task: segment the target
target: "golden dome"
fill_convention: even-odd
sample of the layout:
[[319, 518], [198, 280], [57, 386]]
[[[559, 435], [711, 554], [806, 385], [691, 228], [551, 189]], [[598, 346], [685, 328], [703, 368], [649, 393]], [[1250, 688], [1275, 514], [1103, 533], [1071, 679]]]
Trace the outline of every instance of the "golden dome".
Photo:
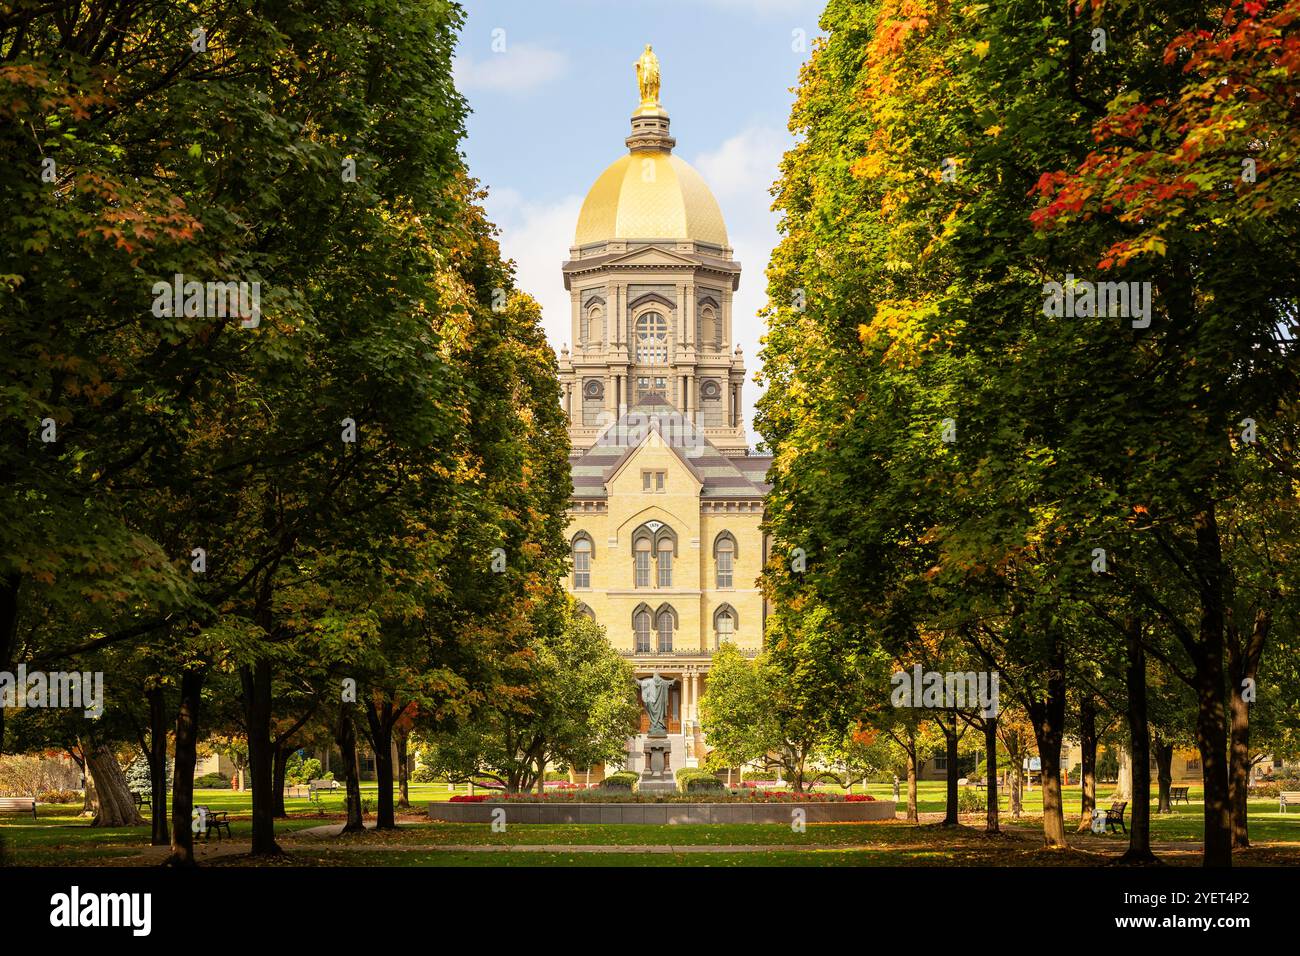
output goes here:
[[575, 234], [575, 245], [614, 240], [695, 240], [726, 247], [728, 243], [723, 216], [716, 200], [700, 174], [686, 162], [666, 151], [646, 149], [634, 151], [616, 160], [598, 178], [587, 194], [580, 213]]

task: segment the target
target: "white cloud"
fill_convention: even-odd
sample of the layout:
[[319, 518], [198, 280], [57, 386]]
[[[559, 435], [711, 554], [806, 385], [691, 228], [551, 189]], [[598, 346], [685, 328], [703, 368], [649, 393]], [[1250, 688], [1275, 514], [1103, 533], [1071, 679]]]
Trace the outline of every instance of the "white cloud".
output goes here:
[[715, 150], [699, 155], [693, 162], [718, 199], [727, 224], [729, 238], [743, 270], [739, 287], [733, 299], [733, 339], [743, 350], [747, 374], [744, 396], [746, 426], [751, 444], [760, 439], [753, 429], [754, 404], [760, 393], [752, 378], [760, 366], [758, 353], [759, 341], [765, 330], [757, 312], [766, 305], [766, 269], [771, 253], [778, 241], [778, 215], [771, 210], [772, 199], [769, 190], [779, 176], [779, 163], [784, 151], [793, 143], [788, 134], [771, 126], [753, 126], [745, 129], [726, 140]]
[[544, 328], [549, 342], [557, 352], [564, 343], [572, 346], [570, 296], [564, 288], [560, 266], [567, 256], [582, 203], [582, 196], [571, 195], [550, 203], [530, 202], [515, 189], [503, 188], [490, 191], [486, 204], [488, 215], [501, 229], [499, 239], [504, 257], [515, 260], [517, 286], [534, 297], [542, 307]]
[[778, 164], [790, 141], [788, 134], [770, 127], [760, 126], [748, 128], [724, 141], [716, 150], [700, 155], [694, 164], [720, 200], [741, 199], [747, 201], [762, 200], [763, 209], [769, 206], [768, 189], [778, 177]]
[[569, 64], [567, 56], [561, 52], [525, 42], [508, 44], [502, 52], [489, 52], [479, 57], [460, 51], [453, 60], [453, 74], [457, 87], [462, 93], [477, 92], [498, 92], [510, 94], [523, 94], [531, 92], [553, 81], [567, 72]]

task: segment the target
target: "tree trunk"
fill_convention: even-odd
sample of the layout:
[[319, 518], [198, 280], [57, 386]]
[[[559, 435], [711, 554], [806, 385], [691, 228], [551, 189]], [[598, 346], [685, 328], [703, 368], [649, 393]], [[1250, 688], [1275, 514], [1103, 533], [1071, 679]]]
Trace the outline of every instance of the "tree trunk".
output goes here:
[[987, 800], [986, 817], [986, 833], [1000, 833], [999, 818], [997, 771], [997, 716], [984, 717], [983, 724], [986, 754], [986, 796]]
[[1090, 692], [1085, 691], [1081, 694], [1080, 707], [1081, 785], [1081, 813], [1077, 832], [1085, 833], [1090, 831], [1096, 806], [1096, 763], [1097, 745], [1095, 700]]
[[88, 748], [86, 759], [90, 776], [94, 779], [97, 803], [95, 816], [91, 823], [92, 827], [118, 827], [143, 825], [144, 821], [134, 804], [125, 776], [107, 743]]
[[396, 734], [397, 753], [398, 763], [397, 770], [399, 789], [399, 795], [398, 806], [402, 808], [409, 808], [409, 761], [408, 752], [409, 730], [397, 729]]
[[369, 701], [365, 708], [376, 765], [377, 798], [376, 813], [376, 830], [395, 829], [394, 802], [394, 773], [392, 753], [392, 732], [394, 709], [386, 699], [381, 705]]
[[180, 684], [180, 696], [174, 737], [175, 747], [172, 794], [172, 832], [170, 865], [194, 866], [192, 821], [193, 809], [193, 785], [197, 756], [201, 694], [204, 677], [202, 670], [191, 669], [182, 673]]
[[[17, 626], [19, 592], [23, 577], [17, 573], [8, 573], [0, 577], [0, 670], [10, 671], [11, 656], [14, 648]], [[0, 752], [2, 752], [6, 709], [0, 706]]]
[[287, 761], [294, 749], [289, 740], [276, 742], [273, 746], [272, 791], [273, 816], [277, 818], [287, 818], [284, 793], [287, 771]]
[[957, 717], [955, 711], [951, 714], [951, 726], [945, 726], [941, 719], [939, 723], [945, 738], [946, 769], [946, 805], [943, 826], [959, 826], [958, 805], [959, 800], [958, 791], [958, 737], [956, 725]]
[[1042, 788], [1044, 841], [1047, 847], [1066, 847], [1060, 773], [1060, 757], [1065, 721], [1066, 686], [1065, 677], [1065, 645], [1058, 633], [1050, 633], [1047, 662], [1047, 699], [1030, 701], [1027, 707], [1032, 720], [1040, 760]]
[[1202, 764], [1204, 792], [1204, 866], [1228, 868], [1232, 861], [1232, 829], [1228, 788], [1226, 715], [1224, 701], [1225, 603], [1223, 593], [1225, 575], [1214, 507], [1210, 505], [1196, 518], [1196, 571], [1202, 583], [1199, 639], [1189, 649], [1195, 666], [1194, 680], [1198, 706], [1196, 733]]
[[336, 740], [344, 767], [347, 817], [345, 825], [341, 832], [364, 832], [365, 828], [362, 817], [356, 744], [356, 733], [350, 704], [344, 703], [340, 710], [340, 718], [336, 734]]
[[170, 834], [167, 821], [167, 785], [166, 774], [167, 754], [166, 701], [162, 687], [153, 687], [147, 693], [150, 716], [150, 742], [149, 761], [151, 781], [151, 844], [157, 846], [167, 846], [170, 842]]
[[1118, 768], [1116, 786], [1112, 798], [1129, 802], [1132, 798], [1132, 788], [1133, 776], [1130, 751], [1121, 744], [1118, 748]]
[[1145, 655], [1142, 643], [1142, 625], [1138, 619], [1130, 619], [1125, 623], [1127, 652], [1126, 681], [1127, 700], [1126, 713], [1128, 722], [1131, 759], [1132, 788], [1129, 809], [1129, 849], [1120, 859], [1125, 863], [1148, 863], [1156, 861], [1150, 849], [1150, 742], [1147, 712], [1147, 688]]
[[919, 823], [918, 801], [918, 780], [919, 774], [916, 739], [914, 729], [909, 728], [908, 734], [907, 763], [907, 786], [908, 790], [907, 809], [907, 821], [914, 823]]
[[1244, 647], [1237, 627], [1229, 628], [1227, 646], [1230, 681], [1230, 723], [1229, 782], [1233, 847], [1249, 847], [1248, 822], [1248, 803], [1249, 775], [1251, 766], [1250, 747], [1249, 704], [1244, 696], [1244, 684], [1255, 680], [1261, 655], [1271, 624], [1271, 611], [1266, 608], [1256, 611], [1249, 640]]
[[282, 852], [275, 839], [274, 826], [273, 774], [271, 744], [272, 675], [270, 660], [261, 657], [252, 664], [239, 667], [244, 697], [244, 708], [252, 792], [252, 841], [251, 852], [253, 856], [277, 855]]
[[1157, 735], [1154, 741], [1154, 750], [1157, 767], [1158, 783], [1158, 813], [1165, 814], [1172, 812], [1171, 798], [1173, 744], [1164, 741]]

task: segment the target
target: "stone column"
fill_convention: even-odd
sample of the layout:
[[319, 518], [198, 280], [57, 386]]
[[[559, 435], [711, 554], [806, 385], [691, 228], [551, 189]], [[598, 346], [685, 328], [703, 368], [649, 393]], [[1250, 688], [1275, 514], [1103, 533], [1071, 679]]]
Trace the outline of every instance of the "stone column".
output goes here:
[[605, 316], [605, 325], [604, 346], [607, 352], [613, 347], [613, 340], [610, 332], [615, 319], [617, 304], [616, 286], [612, 283], [607, 283], [606, 287], [605, 306], [604, 312]]
[[722, 294], [722, 301], [721, 306], [723, 327], [722, 332], [722, 349], [723, 353], [731, 351], [734, 347], [732, 339], [732, 293], [730, 289], [723, 289]]
[[629, 317], [627, 313], [627, 282], [618, 282], [615, 286], [616, 303], [618, 311], [616, 325], [618, 342], [626, 347], [630, 340]]
[[687, 282], [684, 289], [685, 307], [686, 340], [697, 350], [698, 346], [696, 340], [696, 295], [694, 282]]
[[690, 343], [686, 321], [685, 304], [685, 295], [683, 285], [679, 283], [676, 287], [676, 305], [674, 317], [677, 333], [674, 344], [674, 358], [680, 361], [686, 345]]

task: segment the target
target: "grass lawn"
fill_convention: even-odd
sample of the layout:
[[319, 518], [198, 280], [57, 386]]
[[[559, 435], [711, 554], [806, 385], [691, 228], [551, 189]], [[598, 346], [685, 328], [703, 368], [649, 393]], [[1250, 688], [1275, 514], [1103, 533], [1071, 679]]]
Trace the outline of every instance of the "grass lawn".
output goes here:
[[[512, 825], [498, 834], [485, 824], [431, 823], [422, 816], [423, 805], [452, 796], [444, 784], [410, 785], [412, 808], [397, 831], [332, 837], [301, 832], [342, 821], [342, 792], [326, 795], [319, 806], [304, 797], [285, 800], [289, 818], [276, 823], [277, 836], [288, 855], [285, 864], [311, 866], [659, 866], [1100, 865], [1127, 848], [1124, 836], [1070, 836], [1071, 848], [1060, 852], [1041, 849], [1041, 797], [1038, 791], [1025, 794], [1025, 814], [1017, 822], [1002, 813], [1003, 835], [983, 834], [984, 813], [963, 815], [961, 829], [937, 827], [934, 815], [944, 812], [945, 784], [925, 781], [918, 796], [922, 823], [809, 824], [802, 834], [782, 825]], [[159, 850], [149, 848], [148, 827], [95, 829], [79, 816], [79, 805], [40, 805], [37, 822], [16, 812], [0, 815], [0, 839], [10, 865], [140, 865], [155, 862]], [[1279, 814], [1275, 799], [1251, 800], [1251, 849], [1236, 856], [1241, 865], [1300, 864], [1300, 813]], [[1197, 865], [1202, 830], [1200, 788], [1193, 786], [1190, 804], [1177, 806], [1173, 814], [1152, 815], [1152, 842], [1163, 861], [1177, 865]], [[203, 851], [214, 865], [238, 865], [245, 862], [252, 795], [228, 790], [199, 790], [195, 802], [228, 812], [236, 835], [233, 841], [210, 840]], [[1078, 789], [1067, 789], [1067, 832], [1078, 813]], [[871, 786], [866, 789], [879, 799], [890, 799], [890, 786]], [[361, 788], [373, 807], [376, 792], [373, 784]], [[617, 852], [620, 847], [655, 847], [652, 851]], [[1099, 802], [1109, 804], [1109, 789], [1104, 789]], [[743, 847], [764, 848], [741, 853]]]

